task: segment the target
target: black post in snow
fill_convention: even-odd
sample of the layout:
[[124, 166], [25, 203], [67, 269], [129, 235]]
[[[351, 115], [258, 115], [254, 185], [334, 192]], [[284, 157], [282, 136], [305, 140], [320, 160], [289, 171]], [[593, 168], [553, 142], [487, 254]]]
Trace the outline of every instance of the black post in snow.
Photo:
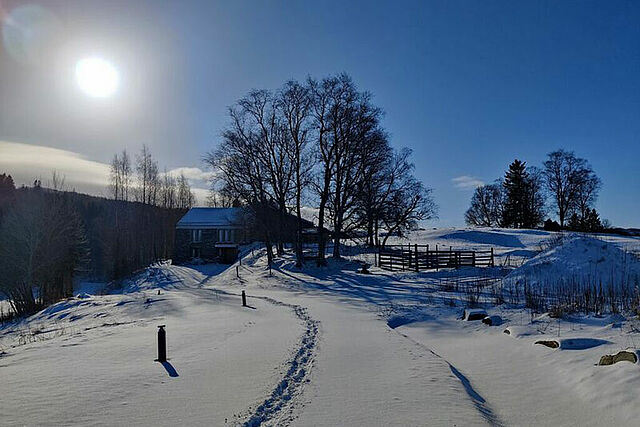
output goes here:
[[246, 299], [246, 295], [244, 289], [242, 292], [242, 306], [245, 307], [247, 306]]
[[161, 362], [166, 362], [166, 333], [165, 328], [164, 330], [165, 325], [161, 325], [157, 327], [159, 328], [158, 332], [158, 357], [157, 361], [163, 363]]

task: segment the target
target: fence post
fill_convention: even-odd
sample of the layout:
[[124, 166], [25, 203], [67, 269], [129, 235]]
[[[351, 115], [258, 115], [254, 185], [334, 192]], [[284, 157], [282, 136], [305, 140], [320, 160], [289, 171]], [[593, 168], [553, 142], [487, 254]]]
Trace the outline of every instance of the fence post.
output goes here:
[[400, 245], [400, 251], [402, 266], [402, 271], [406, 270], [405, 269], [405, 264], [404, 249], [403, 245]]
[[476, 250], [472, 251], [472, 266], [475, 267], [476, 267], [475, 255], [475, 251]]
[[431, 267], [431, 262], [429, 252], [429, 244], [427, 244], [426, 247], [426, 269], [430, 269]]
[[[407, 258], [407, 268], [410, 269], [411, 269], [412, 261], [410, 251]], [[402, 244], [403, 254], [403, 260], [405, 256], [405, 252], [404, 247]], [[411, 247], [409, 246], [408, 246], [409, 248]]]
[[163, 363], [161, 362], [166, 362], [166, 335], [165, 328], [164, 330], [165, 325], [162, 325], [158, 326], [159, 329], [157, 334], [158, 338], [158, 357], [157, 361]]
[[492, 246], [491, 251], [491, 267], [492, 267], [496, 266], [494, 264], [494, 249]]
[[415, 256], [414, 260], [415, 264], [415, 268], [416, 272], [419, 272], [419, 262], [418, 249], [418, 245], [416, 244], [414, 244]]
[[436, 244], [435, 253], [435, 259], [436, 267], [436, 271], [439, 271], [439, 259], [438, 248], [438, 244]]

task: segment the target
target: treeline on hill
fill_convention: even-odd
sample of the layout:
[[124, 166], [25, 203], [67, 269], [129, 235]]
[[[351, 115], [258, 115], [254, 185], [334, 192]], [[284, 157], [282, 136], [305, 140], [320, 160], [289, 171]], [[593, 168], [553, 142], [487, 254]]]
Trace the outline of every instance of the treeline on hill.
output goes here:
[[32, 187], [16, 188], [10, 175], [1, 174], [0, 180], [0, 293], [8, 299], [16, 315], [30, 314], [58, 300], [73, 295], [73, 277], [78, 274], [88, 278], [100, 280], [120, 279], [156, 261], [170, 258], [173, 252], [175, 225], [186, 209], [170, 209], [139, 202], [112, 200], [61, 190], [60, 179], [54, 181], [54, 188], [43, 188], [37, 179]]
[[[595, 173], [587, 160], [577, 157], [574, 153], [560, 149], [550, 153], [542, 168], [527, 167], [525, 162], [516, 159], [510, 165], [503, 178], [496, 181], [492, 184], [484, 185], [476, 188], [471, 200], [471, 205], [464, 215], [467, 225], [493, 227], [534, 228], [544, 225], [545, 229], [554, 231], [565, 229], [580, 231], [601, 231], [609, 226], [607, 221], [602, 222], [594, 206], [602, 184], [600, 179]], [[545, 220], [549, 205], [556, 213], [559, 223], [550, 219]]]
[[134, 168], [131, 163], [131, 158], [126, 149], [114, 155], [110, 165], [109, 190], [114, 200], [129, 201], [135, 201], [145, 204], [159, 206], [166, 208], [190, 209], [195, 203], [195, 197], [187, 180], [183, 173], [176, 177], [165, 170], [163, 174], [159, 173], [158, 165], [147, 146], [143, 145], [140, 153], [136, 156]]
[[[301, 202], [318, 208], [318, 265], [325, 265], [326, 230], [330, 227], [334, 241], [333, 257], [340, 258], [340, 240], [364, 234], [369, 245], [385, 244], [389, 234], [403, 232], [416, 226], [418, 221], [433, 218], [437, 210], [430, 191], [413, 174], [414, 166], [410, 160], [411, 150], [395, 150], [390, 146], [389, 136], [380, 124], [382, 111], [372, 103], [372, 94], [359, 90], [348, 75], [343, 74], [318, 80], [310, 78], [303, 82], [289, 81], [277, 90], [253, 90], [229, 109], [229, 123], [222, 135], [218, 148], [207, 154], [205, 159], [215, 173], [212, 191], [212, 204], [220, 206], [239, 204], [249, 207], [266, 244], [269, 263], [273, 258], [273, 244], [281, 255], [285, 221], [275, 221], [269, 213], [275, 209], [283, 216], [291, 211], [298, 217], [295, 244], [297, 265], [303, 264]], [[381, 230], [388, 231], [381, 243]]]

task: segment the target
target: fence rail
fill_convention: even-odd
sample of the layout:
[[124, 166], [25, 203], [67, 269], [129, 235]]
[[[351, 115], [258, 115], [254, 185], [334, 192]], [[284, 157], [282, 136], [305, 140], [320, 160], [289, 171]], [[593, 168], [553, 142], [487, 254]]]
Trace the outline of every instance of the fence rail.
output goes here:
[[392, 245], [378, 248], [377, 266], [381, 268], [393, 271], [398, 270], [421, 271], [445, 268], [476, 267], [494, 267], [494, 253], [493, 249], [480, 251], [468, 250], [439, 249], [437, 245], [434, 249], [430, 249], [429, 245]]

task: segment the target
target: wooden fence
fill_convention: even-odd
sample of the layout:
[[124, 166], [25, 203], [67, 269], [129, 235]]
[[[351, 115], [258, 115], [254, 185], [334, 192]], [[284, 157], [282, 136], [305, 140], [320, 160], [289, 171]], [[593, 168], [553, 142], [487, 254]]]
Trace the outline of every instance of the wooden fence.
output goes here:
[[430, 249], [429, 245], [415, 245], [388, 245], [384, 247], [380, 247], [378, 251], [377, 263], [378, 267], [392, 271], [397, 270], [421, 271], [444, 268], [475, 267], [494, 267], [494, 253], [493, 249], [481, 251], [467, 250], [439, 249], [437, 244], [434, 249]]

